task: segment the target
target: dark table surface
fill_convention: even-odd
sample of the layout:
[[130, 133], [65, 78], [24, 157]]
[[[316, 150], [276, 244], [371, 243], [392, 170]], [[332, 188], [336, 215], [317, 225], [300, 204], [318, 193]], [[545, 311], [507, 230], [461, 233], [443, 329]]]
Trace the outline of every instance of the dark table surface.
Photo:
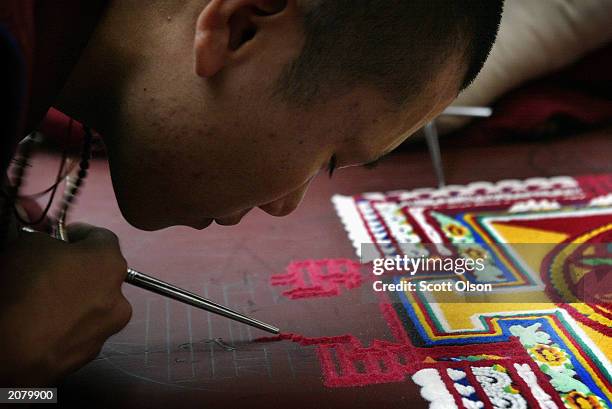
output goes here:
[[[119, 235], [124, 254], [131, 266], [279, 326], [282, 330], [313, 336], [353, 334], [365, 345], [375, 339], [389, 339], [391, 335], [377, 308], [365, 302], [354, 292], [346, 291], [336, 297], [288, 301], [279, 290], [269, 286], [269, 275], [282, 273], [291, 260], [334, 258], [357, 258], [330, 201], [332, 195], [436, 186], [436, 182], [426, 149], [418, 143], [389, 157], [373, 170], [354, 168], [339, 171], [330, 181], [325, 175], [316, 179], [299, 209], [290, 216], [278, 219], [255, 209], [237, 227], [212, 226], [202, 232], [180, 227], [152, 233], [135, 230], [123, 220], [115, 202], [105, 160], [95, 160], [84, 190], [71, 219], [107, 227]], [[410, 381], [353, 388], [329, 388], [324, 386], [315, 348], [302, 346], [292, 342], [256, 343], [251, 340], [266, 334], [225, 319], [202, 312], [125, 284], [124, 291], [133, 306], [133, 318], [126, 328], [108, 341], [100, 357], [66, 380], [60, 388], [60, 403], [109, 408], [136, 407], [202, 407], [375, 408], [426, 407], [416, 385]], [[475, 146], [441, 143], [448, 184], [461, 184], [479, 180], [517, 179], [540, 176], [574, 175], [612, 171], [612, 131], [601, 130], [550, 140]], [[34, 190], [45, 185], [57, 164], [57, 156], [46, 154], [37, 157], [28, 189]], [[237, 349], [229, 351], [214, 343], [200, 341], [218, 337]]]

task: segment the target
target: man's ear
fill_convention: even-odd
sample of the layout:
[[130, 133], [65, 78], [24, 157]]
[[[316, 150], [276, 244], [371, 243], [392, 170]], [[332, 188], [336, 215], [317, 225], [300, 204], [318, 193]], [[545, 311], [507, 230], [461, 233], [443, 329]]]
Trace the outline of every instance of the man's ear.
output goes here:
[[274, 15], [285, 9], [288, 0], [211, 0], [204, 8], [199, 15], [196, 24], [194, 44], [196, 74], [202, 77], [211, 77], [221, 70], [226, 63], [230, 55], [255, 36], [262, 17]]

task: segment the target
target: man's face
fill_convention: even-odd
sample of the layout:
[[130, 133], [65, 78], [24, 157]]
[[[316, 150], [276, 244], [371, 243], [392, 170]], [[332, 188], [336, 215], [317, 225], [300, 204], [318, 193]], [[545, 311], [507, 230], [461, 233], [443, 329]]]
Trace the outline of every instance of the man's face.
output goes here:
[[361, 86], [315, 102], [308, 106], [288, 104], [275, 93], [275, 85], [285, 66], [298, 56], [303, 40], [298, 21], [289, 14], [261, 25], [254, 38], [229, 57], [214, 75], [198, 72], [198, 56], [192, 47], [177, 48], [176, 44], [185, 44], [188, 34], [179, 28], [168, 27], [153, 54], [144, 59], [156, 62], [138, 67], [126, 87], [121, 110], [120, 127], [107, 142], [113, 182], [121, 210], [128, 221], [140, 229], [153, 230], [175, 225], [186, 225], [196, 228], [204, 228], [214, 221], [224, 225], [236, 224], [251, 209], [258, 207], [273, 215], [287, 215], [296, 208], [314, 177], [328, 166], [333, 155], [339, 168], [369, 162], [390, 151], [441, 111], [456, 95], [460, 71], [456, 63], [439, 70], [417, 101], [400, 110], [385, 100], [377, 90]]

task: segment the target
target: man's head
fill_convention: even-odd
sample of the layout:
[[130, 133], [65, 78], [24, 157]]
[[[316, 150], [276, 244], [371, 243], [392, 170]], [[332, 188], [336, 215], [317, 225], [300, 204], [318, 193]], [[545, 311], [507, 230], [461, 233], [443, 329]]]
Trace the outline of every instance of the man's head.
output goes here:
[[348, 90], [358, 85], [368, 84], [381, 92], [389, 101], [399, 107], [418, 98], [423, 88], [432, 81], [443, 65], [455, 59], [460, 63], [455, 68], [462, 82], [456, 84], [462, 89], [471, 83], [481, 68], [494, 41], [502, 9], [502, 0], [393, 0], [371, 1], [339, 0], [335, 1], [315, 0], [303, 0], [302, 6], [305, 41], [300, 57], [286, 67], [279, 85], [281, 93], [294, 100], [311, 101], [325, 93], [323, 87], [328, 89], [328, 97], [342, 90]]
[[[221, 224], [233, 224], [254, 206], [276, 215], [285, 215], [296, 207], [313, 177], [332, 162], [339, 167], [368, 163], [391, 150], [444, 109], [479, 71], [494, 40], [501, 14], [502, 0], [229, 0], [195, 1], [159, 1], [150, 6], [138, 1], [115, 1], [91, 42], [65, 92], [66, 108], [98, 129], [106, 138], [114, 185], [121, 209], [129, 222], [143, 229], [157, 229], [176, 224], [204, 227], [214, 219]], [[93, 103], [75, 108], [70, 99], [85, 88], [98, 97]]]

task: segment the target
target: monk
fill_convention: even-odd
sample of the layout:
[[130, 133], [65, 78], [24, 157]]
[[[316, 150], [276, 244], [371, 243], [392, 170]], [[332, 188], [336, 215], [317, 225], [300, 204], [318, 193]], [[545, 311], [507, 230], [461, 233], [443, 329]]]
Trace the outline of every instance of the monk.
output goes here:
[[[51, 105], [98, 132], [105, 142], [117, 201], [126, 221], [143, 230], [156, 230], [179, 224], [202, 230], [212, 223], [234, 225], [256, 206], [275, 216], [287, 215], [296, 208], [316, 173], [372, 162], [396, 148], [402, 141], [440, 113], [478, 74], [494, 42], [504, 0], [146, 0], [85, 1], [3, 0], [0, 6], [0, 53], [6, 73], [0, 79], [0, 165], [5, 175], [19, 141], [38, 127]], [[0, 386], [48, 386], [95, 358], [106, 339], [128, 323], [132, 309], [120, 290], [127, 268], [116, 236], [107, 230], [82, 224], [69, 226], [70, 243], [59, 242], [42, 233], [23, 233], [13, 216], [18, 203], [10, 177], [2, 175], [2, 247], [0, 253]]]

